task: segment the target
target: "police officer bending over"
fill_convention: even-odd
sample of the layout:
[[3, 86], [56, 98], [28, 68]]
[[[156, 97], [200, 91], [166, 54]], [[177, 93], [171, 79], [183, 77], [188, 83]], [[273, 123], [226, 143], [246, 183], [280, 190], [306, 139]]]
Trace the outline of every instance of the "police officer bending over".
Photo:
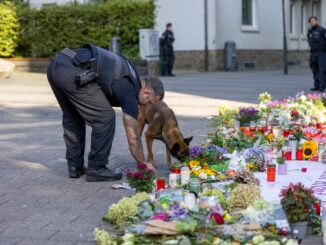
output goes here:
[[324, 92], [326, 87], [326, 29], [318, 25], [318, 18], [314, 16], [310, 17], [308, 21], [311, 27], [308, 31], [307, 38], [311, 49], [310, 62], [310, 66], [312, 70], [313, 74], [314, 82], [314, 86], [310, 91], [317, 91]]
[[[93, 45], [86, 45], [82, 48], [74, 49], [66, 48], [59, 52], [49, 65], [47, 75], [51, 87], [63, 112], [62, 122], [66, 147], [66, 156], [70, 178], [78, 178], [86, 172], [86, 181], [111, 181], [121, 179], [123, 174], [106, 168], [115, 132], [115, 113], [112, 106], [122, 107], [124, 124], [131, 154], [137, 162], [144, 162], [144, 154], [141, 139], [137, 131], [137, 125], [138, 105], [158, 102], [164, 97], [164, 89], [161, 81], [157, 79], [149, 79], [141, 80], [133, 66], [128, 60], [117, 54]], [[84, 162], [85, 140], [85, 124], [92, 128], [91, 137], [91, 148], [88, 158], [88, 169], [85, 171]], [[154, 170], [153, 166], [147, 163], [148, 167]]]

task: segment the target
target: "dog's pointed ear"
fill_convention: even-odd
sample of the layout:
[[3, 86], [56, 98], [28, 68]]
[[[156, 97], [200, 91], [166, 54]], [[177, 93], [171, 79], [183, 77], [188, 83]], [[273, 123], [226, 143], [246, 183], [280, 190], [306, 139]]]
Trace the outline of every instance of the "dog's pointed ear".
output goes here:
[[176, 153], [180, 150], [180, 146], [179, 143], [175, 143], [172, 148], [172, 152], [175, 153]]
[[192, 136], [188, 138], [186, 138], [184, 139], [184, 143], [188, 145], [189, 145], [193, 138], [193, 136]]

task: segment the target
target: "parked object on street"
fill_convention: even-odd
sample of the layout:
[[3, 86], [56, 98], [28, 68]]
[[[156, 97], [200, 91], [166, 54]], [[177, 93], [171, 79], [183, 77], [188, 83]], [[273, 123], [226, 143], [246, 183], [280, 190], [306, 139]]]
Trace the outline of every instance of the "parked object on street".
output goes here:
[[13, 62], [6, 60], [0, 59], [0, 79], [6, 79], [10, 78], [10, 77], [13, 72], [15, 68], [15, 64]]

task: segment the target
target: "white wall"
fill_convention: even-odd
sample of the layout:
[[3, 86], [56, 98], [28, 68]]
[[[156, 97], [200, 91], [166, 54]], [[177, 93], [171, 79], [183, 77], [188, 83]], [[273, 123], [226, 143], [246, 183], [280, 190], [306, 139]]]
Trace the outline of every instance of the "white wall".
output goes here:
[[240, 0], [217, 0], [217, 8], [218, 12], [217, 16], [218, 28], [217, 32], [218, 40], [218, 49], [223, 49], [225, 41], [235, 41], [238, 49], [278, 49], [282, 48], [282, 11], [281, 0], [277, 1], [263, 0], [257, 0], [257, 20], [258, 26], [257, 31], [241, 31], [242, 13], [242, 6]]
[[[165, 29], [166, 23], [172, 22], [175, 36], [176, 39], [174, 45], [175, 50], [204, 50], [204, 0], [157, 0], [157, 16], [155, 29], [159, 31], [161, 36]], [[209, 40], [209, 49], [216, 49], [216, 7], [215, 0], [208, 0], [208, 14], [209, 18], [208, 22], [209, 34], [208, 36]]]

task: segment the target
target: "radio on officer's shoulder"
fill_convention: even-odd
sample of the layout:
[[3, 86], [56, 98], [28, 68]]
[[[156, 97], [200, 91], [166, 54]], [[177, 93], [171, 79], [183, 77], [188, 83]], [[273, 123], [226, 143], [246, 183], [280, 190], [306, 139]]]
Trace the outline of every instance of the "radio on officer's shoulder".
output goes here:
[[90, 59], [86, 66], [83, 69], [83, 70], [78, 73], [75, 78], [76, 81], [79, 86], [82, 87], [94, 82], [96, 82], [97, 76], [98, 78], [97, 63], [97, 59], [95, 58], [91, 58], [93, 59]]

